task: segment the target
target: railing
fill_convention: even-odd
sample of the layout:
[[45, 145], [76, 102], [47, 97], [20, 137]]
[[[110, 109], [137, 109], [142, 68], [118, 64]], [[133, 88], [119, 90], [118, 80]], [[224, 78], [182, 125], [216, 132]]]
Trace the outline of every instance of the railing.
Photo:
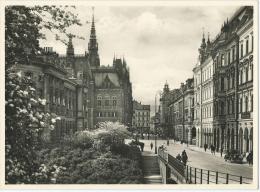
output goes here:
[[186, 175], [185, 173], [187, 183], [198, 184], [251, 184], [252, 182], [252, 178], [244, 177], [222, 172], [215, 171], [203, 169], [195, 168], [187, 165], [186, 168]]
[[[252, 178], [235, 175], [216, 171], [198, 168], [192, 167], [188, 165], [185, 166], [182, 162], [176, 159], [176, 158], [169, 154], [164, 150], [159, 148], [158, 151], [158, 156], [160, 161], [164, 162], [165, 166], [166, 166], [171, 169], [171, 171], [172, 177], [177, 178], [178, 181], [182, 183], [195, 184], [251, 184], [253, 180]], [[165, 178], [166, 181], [169, 178]]]

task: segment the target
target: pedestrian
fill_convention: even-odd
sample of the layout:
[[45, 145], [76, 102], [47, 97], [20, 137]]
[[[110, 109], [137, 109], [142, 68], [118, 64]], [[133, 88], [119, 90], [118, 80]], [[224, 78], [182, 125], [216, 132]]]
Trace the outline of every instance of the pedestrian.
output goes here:
[[153, 148], [153, 142], [150, 143], [151, 151]]
[[253, 163], [253, 155], [252, 151], [248, 154], [247, 159], [247, 161], [249, 164], [250, 165], [254, 164]]
[[185, 150], [182, 152], [182, 160], [185, 166], [186, 166], [186, 165], [188, 158], [188, 157]]
[[212, 148], [213, 146], [213, 153], [215, 156], [215, 152], [216, 148], [213, 144]]
[[141, 149], [142, 153], [144, 149], [144, 143], [141, 143], [140, 145]]
[[207, 148], [208, 147], [206, 143], [205, 142], [204, 147], [205, 152], [206, 152]]
[[210, 147], [211, 151], [211, 154], [213, 154], [213, 145], [211, 143]]
[[223, 151], [223, 147], [221, 147], [220, 152], [222, 158]]
[[176, 159], [180, 161], [181, 163], [182, 159], [182, 158], [180, 154], [179, 153], [176, 157]]
[[167, 141], [167, 146], [169, 146], [169, 138]]

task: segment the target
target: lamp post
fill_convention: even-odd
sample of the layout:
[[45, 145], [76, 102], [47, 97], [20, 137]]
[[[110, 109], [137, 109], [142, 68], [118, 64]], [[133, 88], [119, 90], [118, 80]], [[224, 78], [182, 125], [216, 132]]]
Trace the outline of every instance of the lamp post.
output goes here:
[[155, 118], [154, 122], [155, 120], [154, 124], [155, 134], [154, 132], [155, 136], [155, 154], [157, 154], [157, 127], [159, 123], [159, 116], [158, 118], [159, 112], [157, 116], [157, 97], [158, 93], [159, 93], [161, 97], [161, 92], [162, 91], [158, 90], [155, 95]]

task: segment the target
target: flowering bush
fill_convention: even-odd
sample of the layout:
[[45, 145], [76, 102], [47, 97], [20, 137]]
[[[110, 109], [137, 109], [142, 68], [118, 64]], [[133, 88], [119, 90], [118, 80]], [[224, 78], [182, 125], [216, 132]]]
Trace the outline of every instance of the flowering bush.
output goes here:
[[49, 114], [43, 112], [43, 108], [46, 101], [37, 97], [34, 87], [34, 83], [29, 77], [21, 76], [21, 73], [16, 73], [9, 71], [6, 72], [5, 97], [5, 134], [6, 154], [5, 152], [6, 160], [6, 183], [33, 183], [34, 181], [33, 175], [39, 168], [35, 160], [35, 150], [40, 144], [42, 140], [41, 136], [44, 130], [52, 126], [51, 118], [56, 118]]

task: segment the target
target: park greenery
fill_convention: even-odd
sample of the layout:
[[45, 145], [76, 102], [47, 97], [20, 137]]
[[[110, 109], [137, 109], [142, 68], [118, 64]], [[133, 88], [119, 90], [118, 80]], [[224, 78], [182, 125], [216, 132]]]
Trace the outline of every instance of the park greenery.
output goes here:
[[105, 122], [100, 124], [92, 131], [81, 131], [69, 136], [65, 136], [62, 143], [51, 144], [49, 137], [49, 133], [55, 129], [55, 122], [61, 118], [54, 114], [50, 114], [44, 111], [46, 100], [38, 96], [35, 83], [31, 78], [16, 70], [16, 66], [20, 64], [26, 65], [30, 65], [35, 58], [43, 52], [39, 44], [39, 39], [44, 39], [45, 37], [42, 31], [47, 30], [52, 31], [57, 40], [65, 42], [61, 34], [66, 36], [70, 35], [67, 29], [72, 26], [79, 26], [81, 24], [76, 15], [71, 11], [76, 7], [60, 6], [36, 6], [32, 7], [18, 6], [6, 6], [5, 11], [5, 119], [5, 180], [6, 184], [33, 184], [40, 183], [44, 184], [53, 183], [90, 183], [94, 184], [99, 183], [142, 183], [141, 157], [141, 153], [139, 149], [136, 145], [128, 145], [124, 144], [124, 139], [130, 136], [125, 126], [116, 122]]

